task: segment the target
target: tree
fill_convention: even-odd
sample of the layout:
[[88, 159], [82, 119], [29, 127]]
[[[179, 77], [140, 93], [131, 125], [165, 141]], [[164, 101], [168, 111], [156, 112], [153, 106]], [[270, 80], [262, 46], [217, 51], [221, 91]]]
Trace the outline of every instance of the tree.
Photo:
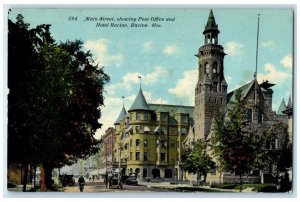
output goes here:
[[271, 170], [275, 179], [279, 184], [281, 180], [287, 180], [287, 184], [280, 187], [281, 191], [288, 191], [291, 187], [288, 181], [288, 179], [281, 179], [281, 176], [287, 176], [288, 171], [292, 168], [292, 144], [290, 141], [286, 124], [282, 122], [277, 122], [272, 125], [270, 129], [265, 132], [263, 138], [263, 148], [264, 148], [262, 157], [260, 162], [264, 166]]
[[260, 142], [257, 136], [256, 132], [251, 124], [247, 122], [246, 114], [247, 110], [247, 106], [244, 105], [242, 99], [241, 91], [239, 89], [236, 93], [236, 102], [230, 103], [230, 107], [227, 112], [227, 115], [223, 114], [216, 118], [213, 126], [213, 130], [211, 138], [211, 143], [213, 154], [217, 160], [221, 171], [230, 171], [235, 173], [239, 175], [240, 179], [240, 183], [242, 183], [242, 175], [251, 171], [254, 169], [256, 158], [260, 149]]
[[[100, 108], [103, 104], [104, 99], [103, 94], [105, 84], [109, 81], [109, 76], [104, 73], [103, 69], [93, 64], [92, 54], [82, 51], [82, 42], [78, 41], [56, 44], [50, 34], [50, 25], [41, 25], [29, 30], [29, 24], [24, 23], [22, 15], [18, 15], [16, 24], [8, 20], [9, 27], [8, 38], [8, 86], [10, 91], [8, 97], [8, 163], [22, 163], [27, 169], [29, 164], [41, 165], [42, 171], [42, 189], [45, 190], [51, 187], [51, 172], [54, 167], [60, 167], [97, 152], [100, 142], [94, 138], [94, 134], [101, 125], [98, 121], [101, 116]], [[26, 180], [23, 185], [26, 187]]]
[[206, 178], [207, 174], [210, 170], [215, 168], [215, 163], [210, 156], [206, 153], [207, 147], [206, 143], [204, 140], [200, 139], [192, 145], [192, 149], [188, 149], [185, 153], [185, 154], [183, 158], [183, 170], [190, 172], [196, 173], [197, 175], [197, 185], [198, 187], [202, 174], [204, 177], [204, 181], [206, 181]]

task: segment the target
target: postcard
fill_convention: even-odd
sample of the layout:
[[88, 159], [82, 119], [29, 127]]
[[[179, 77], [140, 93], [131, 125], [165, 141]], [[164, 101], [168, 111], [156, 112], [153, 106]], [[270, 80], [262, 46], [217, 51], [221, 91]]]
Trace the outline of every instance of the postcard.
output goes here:
[[293, 116], [294, 20], [294, 8], [197, 8], [12, 8], [8, 10], [7, 28], [8, 56], [8, 78], [7, 191], [14, 192], [114, 192], [154, 193], [158, 192], [203, 194], [209, 192], [238, 194], [249, 193], [293, 193]]

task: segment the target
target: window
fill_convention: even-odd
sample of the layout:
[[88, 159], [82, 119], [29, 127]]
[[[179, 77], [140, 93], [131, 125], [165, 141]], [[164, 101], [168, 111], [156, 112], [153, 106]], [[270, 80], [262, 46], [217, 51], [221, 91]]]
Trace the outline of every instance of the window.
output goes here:
[[186, 135], [187, 134], [187, 130], [188, 129], [184, 128], [179, 129], [181, 128], [178, 129], [181, 135]]
[[132, 152], [130, 152], [130, 160], [132, 160]]
[[136, 152], [136, 161], [139, 161], [140, 159], [140, 152]]
[[167, 128], [165, 127], [161, 127], [161, 133], [163, 134], [167, 134]]
[[128, 146], [127, 142], [124, 146], [124, 149], [127, 150]]
[[148, 143], [147, 144], [147, 140], [144, 140], [144, 147], [147, 147]]
[[172, 148], [176, 147], [175, 146], [174, 140], [171, 140], [170, 147]]
[[130, 121], [134, 120], [133, 119], [133, 116], [131, 112], [130, 114]]
[[181, 120], [183, 124], [187, 124], [188, 123], [188, 119], [186, 115], [182, 115], [181, 118]]
[[161, 114], [160, 117], [160, 121], [163, 122], [167, 122], [167, 115], [165, 114]]
[[147, 169], [145, 167], [143, 170], [143, 178], [146, 178], [147, 176]]
[[252, 122], [252, 109], [247, 109], [246, 113], [246, 117], [245, 118], [247, 122]]
[[160, 146], [163, 147], [167, 147], [167, 143], [166, 140], [160, 140]]
[[261, 110], [259, 110], [258, 113], [258, 123], [262, 123], [263, 121], [263, 114]]
[[140, 133], [141, 131], [141, 127], [138, 125], [135, 127], [136, 133]]
[[161, 153], [160, 156], [160, 161], [166, 161], [166, 154], [165, 153]]
[[205, 66], [205, 72], [208, 73], [209, 73], [209, 69], [210, 67], [209, 63], [206, 63]]
[[140, 113], [136, 113], [136, 120], [141, 120], [141, 114]]
[[147, 121], [148, 119], [148, 113], [144, 113], [144, 120]]
[[212, 66], [212, 71], [214, 74], [217, 73], [217, 63], [215, 61]]
[[132, 140], [130, 140], [130, 147], [132, 147]]
[[144, 156], [143, 157], [144, 161], [148, 161], [147, 154], [147, 152], [144, 152]]
[[136, 139], [136, 147], [139, 147], [140, 143], [140, 140], [138, 139]]
[[217, 87], [218, 83], [217, 82], [213, 82], [212, 89], [213, 92], [217, 92]]

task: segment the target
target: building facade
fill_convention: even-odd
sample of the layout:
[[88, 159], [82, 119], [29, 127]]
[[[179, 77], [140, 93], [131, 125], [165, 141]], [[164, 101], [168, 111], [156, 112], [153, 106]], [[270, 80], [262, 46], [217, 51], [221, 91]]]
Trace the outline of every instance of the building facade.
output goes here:
[[122, 174], [128, 175], [135, 174], [140, 178], [157, 178], [178, 179], [182, 179], [183, 176], [181, 166], [181, 146], [183, 141], [186, 137], [192, 120], [193, 111], [193, 107], [173, 105], [152, 104], [148, 104], [143, 94], [142, 89], [140, 89], [135, 99], [127, 113], [124, 107], [123, 107], [117, 120], [115, 123], [116, 133], [116, 144], [114, 153], [119, 154], [115, 162], [115, 166], [120, 166]]
[[[272, 109], [272, 100], [273, 90], [270, 88], [275, 85], [265, 81], [259, 84], [255, 75], [252, 81], [227, 94], [227, 84], [224, 75], [224, 62], [223, 62], [225, 54], [222, 46], [218, 44], [218, 35], [220, 32], [216, 23], [212, 10], [211, 10], [209, 14], [208, 20], [203, 33], [204, 37], [204, 45], [200, 47], [197, 55], [198, 59], [198, 81], [195, 90], [195, 104], [194, 117], [195, 121], [193, 138], [198, 139], [202, 139], [207, 140], [212, 132], [212, 122], [215, 117], [222, 112], [226, 114], [226, 111], [231, 108], [232, 104], [236, 101], [236, 92], [241, 91], [243, 105], [248, 109], [245, 115], [247, 119], [249, 129], [255, 129], [257, 135], [263, 135], [263, 131], [267, 131], [275, 124], [279, 122], [287, 124], [288, 118], [281, 112], [287, 107], [283, 106], [280, 106], [279, 113], [276, 114]], [[236, 179], [231, 173], [219, 173], [216, 171], [212, 171], [207, 175], [207, 180], [211, 182], [228, 181]], [[253, 181], [254, 183], [266, 178], [264, 176], [269, 175], [277, 171], [275, 166], [266, 163], [263, 170], [261, 170], [261, 178], [259, 176]], [[279, 134], [275, 134], [270, 147], [264, 149], [271, 150], [280, 149], [285, 138]]]

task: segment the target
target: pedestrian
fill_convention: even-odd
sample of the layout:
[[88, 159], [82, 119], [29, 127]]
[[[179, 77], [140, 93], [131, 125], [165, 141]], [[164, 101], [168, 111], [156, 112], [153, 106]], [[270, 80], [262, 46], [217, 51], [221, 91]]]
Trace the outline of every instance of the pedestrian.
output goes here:
[[78, 181], [80, 192], [83, 192], [84, 188], [85, 181], [83, 177], [81, 176], [78, 180]]

